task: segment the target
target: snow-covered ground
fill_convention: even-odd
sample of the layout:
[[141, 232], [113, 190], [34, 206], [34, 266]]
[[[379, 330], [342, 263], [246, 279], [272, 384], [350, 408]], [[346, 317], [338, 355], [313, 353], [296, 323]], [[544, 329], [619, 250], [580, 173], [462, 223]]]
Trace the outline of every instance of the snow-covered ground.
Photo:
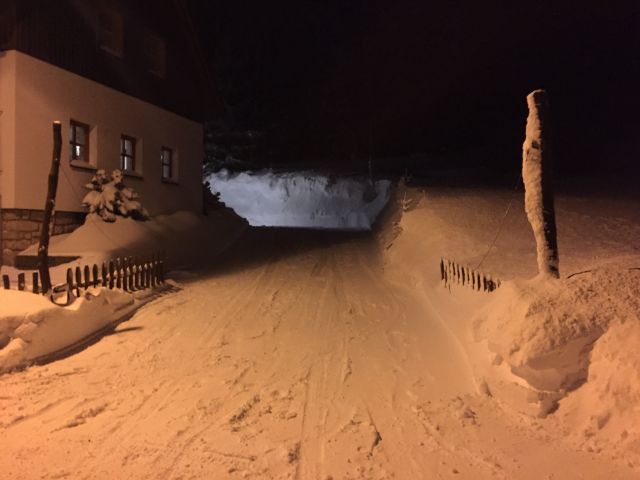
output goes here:
[[[137, 221], [131, 218], [118, 217], [114, 223], [106, 222], [96, 215], [88, 215], [83, 226], [68, 234], [58, 235], [51, 238], [49, 253], [53, 256], [80, 256], [79, 264], [99, 263], [122, 256], [149, 255], [155, 253], [162, 253], [166, 260], [168, 269], [180, 269], [196, 267], [209, 262], [234, 241], [246, 226], [246, 221], [236, 215], [230, 209], [222, 208], [210, 212], [206, 217], [192, 212], [182, 211], [167, 215], [159, 215], [147, 221]], [[37, 255], [37, 244], [23, 251], [20, 255]], [[76, 264], [66, 264], [64, 270]]]
[[[191, 212], [179, 212], [142, 222], [120, 217], [113, 223], [105, 222], [95, 215], [89, 215], [84, 224], [72, 233], [53, 237], [50, 246], [50, 255], [80, 257], [76, 261], [51, 268], [51, 278], [54, 285], [65, 282], [67, 268], [98, 265], [121, 256], [144, 255], [162, 253], [166, 263], [165, 270], [193, 267], [212, 260], [233, 242], [246, 227], [246, 222], [227, 209], [218, 209], [205, 217]], [[124, 320], [142, 305], [166, 289], [164, 287], [131, 293], [118, 289], [110, 290], [100, 287], [88, 289], [80, 298], [72, 297], [59, 302], [70, 304], [64, 307], [54, 305], [45, 297], [15, 290], [0, 290], [0, 373], [7, 371], [61, 352], [91, 338], [95, 334]], [[15, 283], [18, 272], [15, 268], [3, 267], [1, 273], [9, 275]], [[24, 251], [24, 255], [36, 255], [36, 245]], [[27, 272], [26, 278], [31, 279], [31, 272]]]
[[221, 200], [254, 226], [269, 226], [314, 228], [348, 230], [369, 230], [380, 212], [388, 201], [391, 185], [389, 180], [380, 180], [373, 181], [358, 177], [333, 177], [313, 172], [301, 172], [275, 173], [269, 170], [254, 172], [233, 173], [226, 170], [211, 174], [207, 179], [214, 193], [219, 193]]
[[[487, 392], [507, 411], [519, 412], [531, 417], [546, 417], [542, 424], [554, 432], [553, 441], [568, 443], [582, 451], [595, 452], [636, 469], [619, 478], [637, 478], [640, 463], [640, 359], [634, 346], [640, 339], [640, 201], [635, 197], [600, 191], [599, 195], [563, 194], [556, 201], [561, 280], [548, 282], [537, 276], [534, 236], [526, 220], [522, 193], [492, 190], [429, 188], [419, 197], [420, 207], [405, 214], [400, 223], [402, 234], [393, 242], [387, 241], [387, 256], [391, 269], [421, 290], [464, 345], [481, 391]], [[474, 293], [463, 287], [438, 288], [439, 271], [420, 267], [426, 256], [433, 266], [441, 255], [483, 270], [503, 280], [501, 288], [489, 295]], [[582, 478], [600, 478], [596, 474], [585, 469]]]
[[[0, 471], [9, 478], [151, 478], [370, 479], [456, 478], [483, 479], [598, 478], [631, 479], [640, 476], [638, 355], [637, 276], [629, 267], [639, 266], [640, 212], [638, 202], [560, 196], [557, 206], [562, 281], [552, 287], [524, 281], [536, 274], [535, 246], [524, 212], [521, 193], [430, 188], [424, 193], [411, 191], [396, 198], [408, 211], [387, 210], [378, 234], [252, 228], [213, 268], [178, 275], [185, 289], [147, 305], [112, 334], [77, 355], [55, 363], [0, 377]], [[487, 295], [456, 286], [446, 290], [439, 281], [439, 256], [446, 256], [496, 275], [504, 282], [498, 291]], [[586, 382], [567, 394], [576, 382], [538, 385], [522, 365], [575, 373]], [[554, 357], [551, 365], [536, 361], [583, 338], [595, 342]], [[567, 274], [596, 269], [566, 280]], [[509, 311], [515, 311], [508, 325], [503, 324]]]

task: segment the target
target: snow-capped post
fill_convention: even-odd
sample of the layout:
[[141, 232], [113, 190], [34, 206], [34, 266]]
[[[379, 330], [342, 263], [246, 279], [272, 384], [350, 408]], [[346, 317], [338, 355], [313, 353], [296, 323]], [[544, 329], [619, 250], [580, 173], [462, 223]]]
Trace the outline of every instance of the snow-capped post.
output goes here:
[[41, 225], [40, 238], [38, 250], [38, 268], [41, 277], [43, 294], [49, 294], [51, 287], [51, 279], [49, 270], [48, 249], [51, 229], [52, 231], [57, 190], [62, 143], [61, 128], [61, 121], [53, 121], [53, 149], [52, 162], [48, 178], [48, 182], [47, 195], [45, 203], [43, 220]]
[[557, 244], [557, 234], [555, 220], [554, 197], [552, 172], [551, 137], [548, 98], [545, 90], [536, 90], [527, 95], [527, 101], [529, 110], [526, 127], [526, 136], [523, 145], [523, 159], [522, 174], [525, 190], [525, 209], [535, 237], [537, 250], [537, 262], [540, 275], [559, 279], [559, 258]]

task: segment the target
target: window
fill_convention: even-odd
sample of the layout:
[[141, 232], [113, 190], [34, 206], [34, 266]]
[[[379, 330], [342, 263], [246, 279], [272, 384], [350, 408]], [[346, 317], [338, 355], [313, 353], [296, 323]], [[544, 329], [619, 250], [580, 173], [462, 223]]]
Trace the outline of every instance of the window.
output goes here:
[[119, 57], [123, 57], [124, 29], [124, 23], [122, 15], [117, 11], [108, 9], [101, 11], [98, 18], [98, 42], [101, 49]]
[[173, 157], [173, 150], [169, 148], [165, 147], [161, 147], [161, 172], [162, 180], [174, 180]]
[[131, 172], [136, 171], [136, 139], [130, 136], [122, 135], [120, 145], [120, 167], [123, 172]]
[[90, 130], [88, 125], [72, 120], [70, 121], [70, 161], [77, 161], [89, 163], [89, 134]]
[[166, 46], [163, 39], [147, 31], [144, 37], [144, 51], [145, 65], [148, 71], [159, 77], [164, 78], [166, 73]]

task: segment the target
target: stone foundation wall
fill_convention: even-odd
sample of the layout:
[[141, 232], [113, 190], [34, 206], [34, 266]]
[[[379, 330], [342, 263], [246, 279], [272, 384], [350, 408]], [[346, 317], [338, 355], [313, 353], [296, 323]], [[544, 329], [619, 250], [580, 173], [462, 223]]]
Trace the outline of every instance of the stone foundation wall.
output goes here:
[[[42, 210], [13, 209], [0, 209], [0, 264], [7, 265], [14, 265], [16, 254], [39, 241], [41, 225], [44, 214]], [[79, 212], [62, 212], [55, 212], [53, 235], [70, 233], [84, 223], [85, 213]]]

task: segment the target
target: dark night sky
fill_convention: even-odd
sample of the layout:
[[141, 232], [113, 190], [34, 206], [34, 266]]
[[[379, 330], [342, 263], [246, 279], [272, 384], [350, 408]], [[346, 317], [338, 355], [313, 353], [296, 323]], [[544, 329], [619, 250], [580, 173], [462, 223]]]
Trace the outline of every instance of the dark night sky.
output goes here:
[[534, 88], [547, 88], [551, 100], [558, 163], [569, 167], [606, 165], [612, 155], [621, 158], [640, 154], [637, 113], [640, 108], [640, 2], [580, 1], [435, 1], [356, 0], [352, 1], [288, 0], [270, 2], [245, 0], [231, 2], [190, 0], [203, 46], [213, 68], [217, 89], [223, 94], [236, 127], [267, 130], [280, 158], [326, 159], [344, 163], [348, 158], [366, 158], [370, 144], [376, 157], [422, 153], [466, 151], [492, 152], [488, 163], [509, 162], [521, 144], [526, 114], [525, 95]]

